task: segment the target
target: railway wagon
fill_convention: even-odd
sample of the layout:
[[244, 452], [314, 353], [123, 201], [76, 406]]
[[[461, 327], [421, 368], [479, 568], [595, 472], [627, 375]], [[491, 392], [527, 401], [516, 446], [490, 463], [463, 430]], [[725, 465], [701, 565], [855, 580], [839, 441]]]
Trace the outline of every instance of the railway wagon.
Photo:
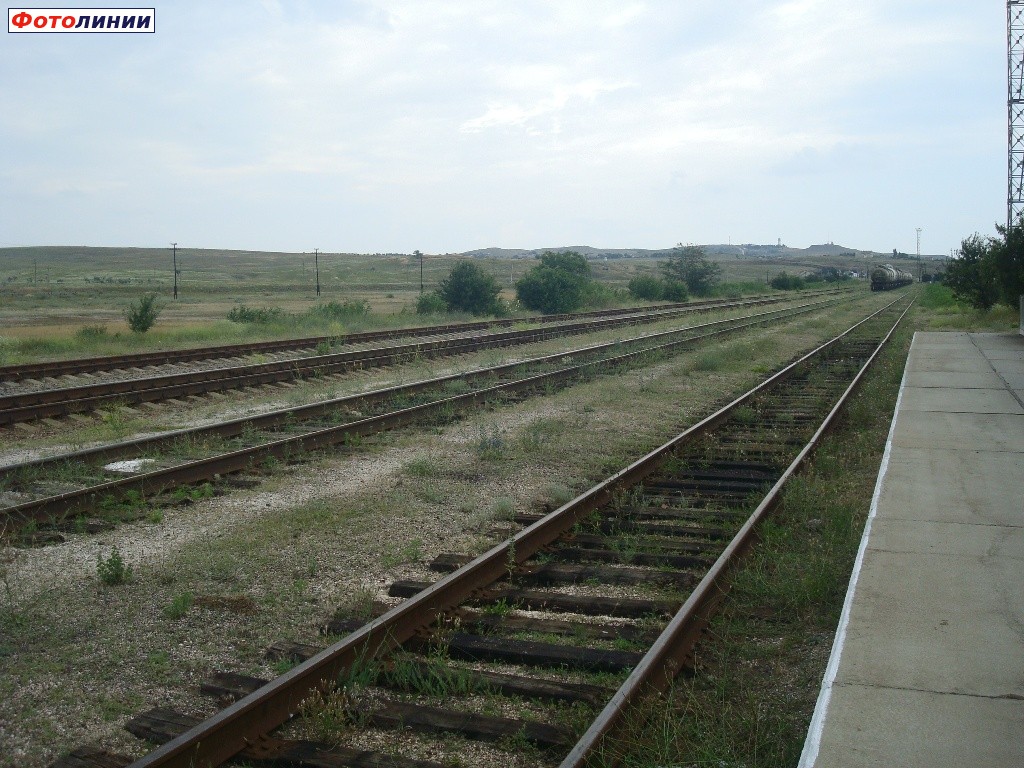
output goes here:
[[889, 264], [884, 264], [872, 269], [870, 274], [871, 286], [872, 291], [888, 290], [897, 288], [912, 284], [913, 280], [912, 275]]

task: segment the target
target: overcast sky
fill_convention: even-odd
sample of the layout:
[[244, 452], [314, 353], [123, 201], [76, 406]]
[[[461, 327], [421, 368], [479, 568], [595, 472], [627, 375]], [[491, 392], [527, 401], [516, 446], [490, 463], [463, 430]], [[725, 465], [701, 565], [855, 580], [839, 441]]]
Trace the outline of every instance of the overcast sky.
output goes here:
[[989, 235], [1005, 217], [1006, 173], [1005, 3], [955, 0], [647, 0], [448, 0], [157, 2], [156, 34], [4, 34], [0, 51], [0, 245], [183, 246], [287, 251], [452, 252], [492, 246], [530, 248], [569, 245], [660, 248], [679, 243], [785, 243], [798, 248], [825, 241], [866, 249], [915, 251], [915, 228], [922, 227], [922, 253], [946, 253], [974, 230]]

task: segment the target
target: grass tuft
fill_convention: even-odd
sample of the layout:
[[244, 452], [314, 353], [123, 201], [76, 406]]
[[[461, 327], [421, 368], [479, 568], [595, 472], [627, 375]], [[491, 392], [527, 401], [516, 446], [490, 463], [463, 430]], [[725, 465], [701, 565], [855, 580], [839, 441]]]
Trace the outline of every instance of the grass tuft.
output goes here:
[[174, 597], [169, 605], [165, 606], [162, 613], [165, 617], [173, 620], [177, 620], [183, 617], [191, 607], [193, 603], [193, 596], [191, 592], [186, 591], [179, 594]]

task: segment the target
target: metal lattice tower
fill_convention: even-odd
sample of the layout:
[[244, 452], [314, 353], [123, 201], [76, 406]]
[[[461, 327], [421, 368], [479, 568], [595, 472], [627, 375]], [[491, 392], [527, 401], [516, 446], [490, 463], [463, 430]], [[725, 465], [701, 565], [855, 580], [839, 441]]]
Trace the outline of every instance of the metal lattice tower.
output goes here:
[[1024, 0], [1007, 0], [1008, 107], [1008, 172], [1007, 227], [1016, 224], [1024, 212]]

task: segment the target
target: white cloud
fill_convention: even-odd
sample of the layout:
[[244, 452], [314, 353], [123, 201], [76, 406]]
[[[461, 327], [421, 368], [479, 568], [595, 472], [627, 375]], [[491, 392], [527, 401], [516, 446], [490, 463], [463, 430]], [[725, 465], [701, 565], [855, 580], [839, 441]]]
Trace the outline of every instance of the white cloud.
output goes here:
[[[196, 224], [193, 239], [286, 249], [291, 231], [261, 222], [257, 243], [239, 222], [266, 218], [266, 209], [231, 200], [292, 205], [297, 190], [335, 206], [307, 204], [306, 228], [334, 232], [342, 200], [360, 214], [345, 225], [342, 248], [455, 250], [512, 238], [521, 244], [623, 237], [622, 245], [724, 238], [741, 200], [750, 219], [783, 217], [771, 230], [801, 231], [809, 242], [817, 224], [798, 212], [818, 205], [822, 191], [798, 186], [862, 177], [867, 167], [884, 176], [900, 162], [943, 155], [934, 183], [959, 190], [966, 166], [956, 160], [973, 147], [989, 146], [997, 170], [1001, 150], [982, 109], [999, 113], [1000, 103], [987, 104], [986, 78], [1001, 82], [1001, 13], [986, 15], [951, 0], [937, 0], [927, 15], [903, 5], [870, 0], [851, 5], [815, 0], [732, 5], [702, 0], [520, 2], [423, 0], [281, 3], [264, 0], [259, 7], [227, 2], [214, 5], [182, 3], [162, 11], [160, 32], [145, 40], [12, 40], [0, 53], [8, 77], [0, 85], [0, 97], [11, 106], [0, 119], [0, 139], [21, 149], [0, 159], [3, 179], [36, 178], [32, 193], [42, 197], [69, 187], [67, 163], [74, 164], [76, 188], [94, 196], [97, 210], [117, 210], [124, 183], [171, 219], [176, 205], [160, 183], [170, 178], [223, 215]], [[18, 241], [48, 241], [53, 229], [31, 232], [37, 211], [7, 208], [0, 225], [24, 229]], [[71, 227], [94, 229], [100, 242], [124, 233], [123, 218], [94, 214]], [[914, 206], [901, 176], [887, 202], [875, 187], [861, 196], [889, 209]], [[993, 196], [973, 191], [950, 202], [978, 212]], [[752, 212], [748, 195], [767, 191], [773, 199]], [[858, 242], [883, 245], [892, 235], [879, 229]], [[406, 232], [384, 222], [418, 222]]]

